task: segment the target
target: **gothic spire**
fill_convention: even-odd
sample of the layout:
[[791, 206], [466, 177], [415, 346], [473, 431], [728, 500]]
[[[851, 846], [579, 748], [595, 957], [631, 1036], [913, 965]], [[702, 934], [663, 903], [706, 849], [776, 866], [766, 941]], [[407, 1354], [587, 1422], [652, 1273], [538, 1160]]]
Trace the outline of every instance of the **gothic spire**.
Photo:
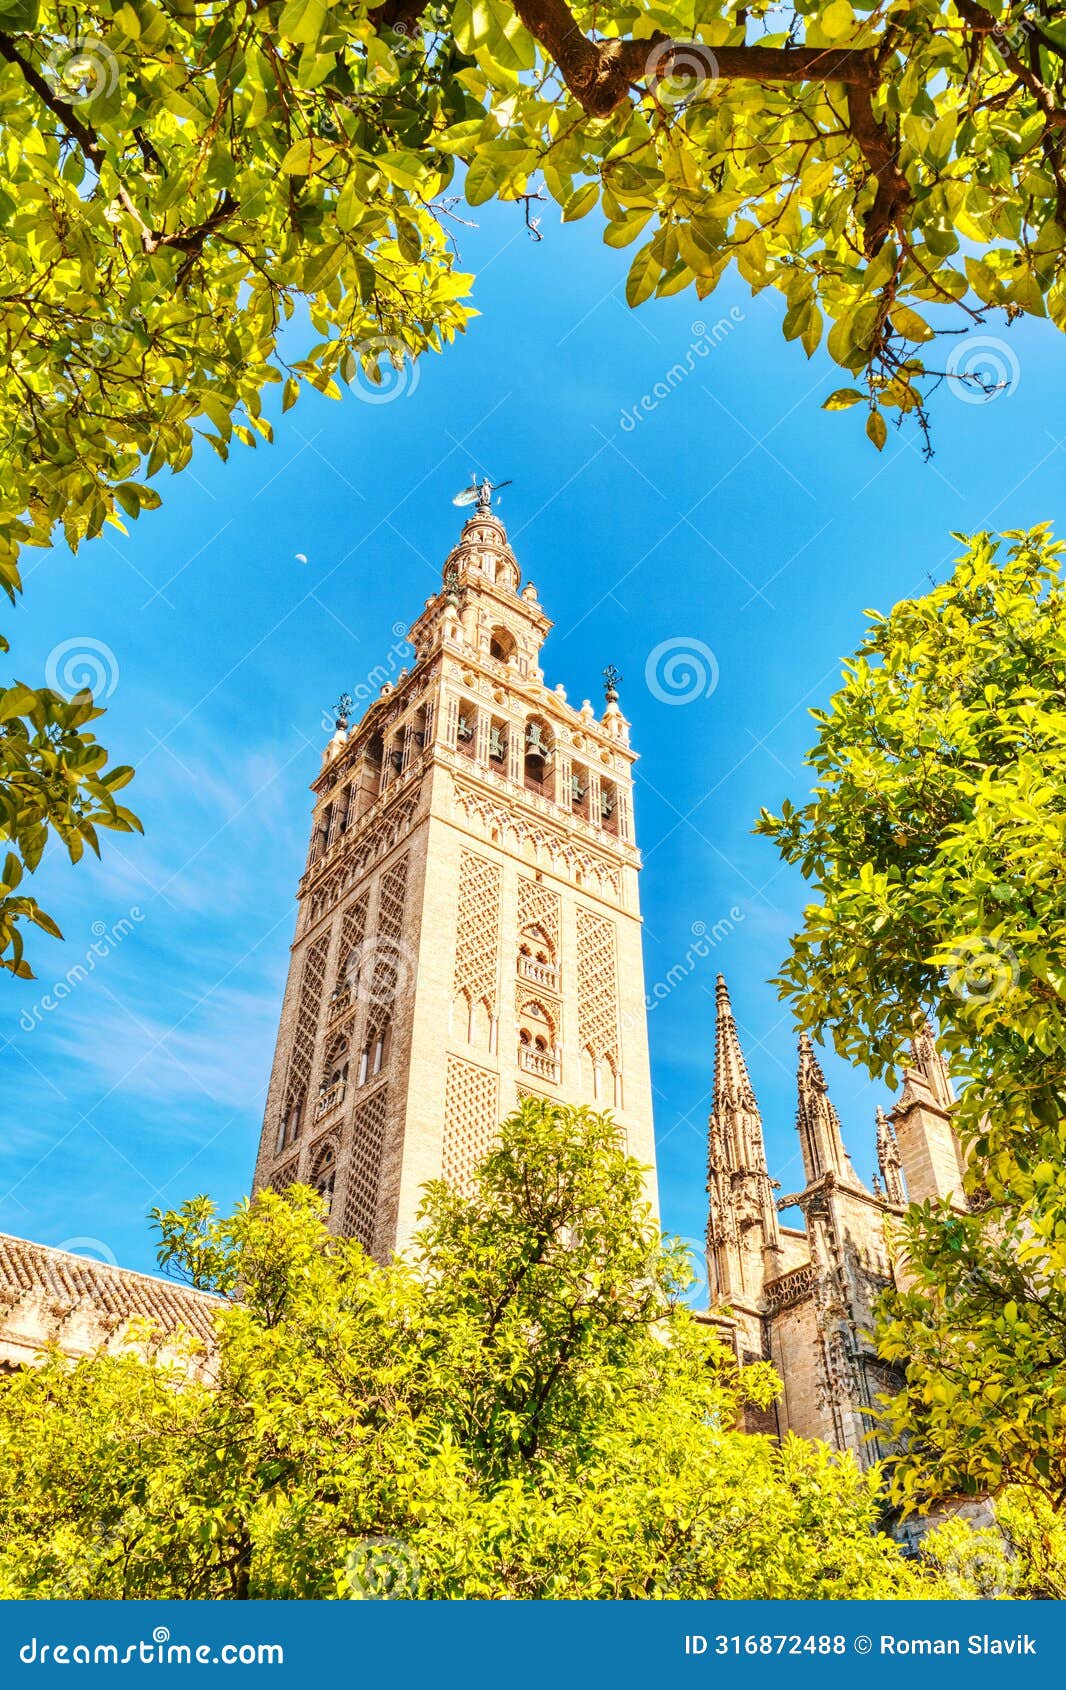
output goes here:
[[799, 1050], [797, 1128], [799, 1134], [806, 1175], [809, 1185], [829, 1172], [853, 1185], [859, 1184], [844, 1146], [840, 1119], [829, 1097], [827, 1082], [808, 1035], [805, 1031], [800, 1037]]
[[955, 1102], [954, 1092], [946, 1063], [939, 1049], [932, 1023], [927, 1019], [923, 1019], [911, 1043], [911, 1050], [914, 1066], [925, 1076], [934, 1099], [942, 1108], [949, 1109]]
[[906, 1200], [900, 1152], [892, 1126], [880, 1105], [876, 1112], [877, 1136], [877, 1155], [880, 1172], [884, 1182], [885, 1196], [890, 1203], [904, 1205]]
[[773, 1185], [768, 1175], [761, 1118], [740, 1042], [725, 980], [719, 974], [716, 989], [716, 1031], [712, 1108], [708, 1125], [708, 1257], [713, 1293], [722, 1300], [732, 1294], [756, 1297], [768, 1271], [767, 1262], [776, 1262], [780, 1241]]
[[715, 1115], [740, 1108], [751, 1111], [762, 1126], [758, 1108], [738, 1034], [725, 977], [719, 973], [716, 984], [716, 1038], [713, 1095], [713, 1110]]

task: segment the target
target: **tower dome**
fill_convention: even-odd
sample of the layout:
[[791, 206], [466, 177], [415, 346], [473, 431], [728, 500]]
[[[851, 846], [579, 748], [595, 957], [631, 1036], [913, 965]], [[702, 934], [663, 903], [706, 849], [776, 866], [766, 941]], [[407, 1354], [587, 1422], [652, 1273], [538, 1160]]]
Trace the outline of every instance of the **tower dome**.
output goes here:
[[480, 506], [464, 524], [458, 545], [451, 552], [444, 567], [444, 584], [454, 579], [453, 571], [461, 578], [465, 576], [476, 578], [517, 594], [521, 586], [521, 572], [508, 540], [505, 526], [497, 514]]

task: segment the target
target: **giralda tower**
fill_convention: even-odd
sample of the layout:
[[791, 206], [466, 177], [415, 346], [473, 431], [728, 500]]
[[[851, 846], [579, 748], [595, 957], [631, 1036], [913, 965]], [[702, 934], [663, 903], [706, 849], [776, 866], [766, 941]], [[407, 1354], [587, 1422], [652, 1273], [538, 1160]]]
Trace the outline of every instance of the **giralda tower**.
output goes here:
[[531, 582], [526, 585], [484, 482], [436, 593], [410, 629], [415, 665], [382, 691], [354, 726], [342, 714], [315, 783], [311, 839], [255, 1177], [256, 1188], [304, 1180], [327, 1195], [332, 1229], [358, 1238], [381, 1260], [403, 1245], [413, 1229], [423, 1183], [442, 1176], [460, 1186], [492, 1143], [500, 1118], [529, 1095], [610, 1109], [624, 1130], [630, 1152], [650, 1167], [649, 1191], [654, 1200], [654, 1149], [632, 800], [633, 751], [612, 683], [602, 717], [546, 685], [539, 655], [551, 627]]

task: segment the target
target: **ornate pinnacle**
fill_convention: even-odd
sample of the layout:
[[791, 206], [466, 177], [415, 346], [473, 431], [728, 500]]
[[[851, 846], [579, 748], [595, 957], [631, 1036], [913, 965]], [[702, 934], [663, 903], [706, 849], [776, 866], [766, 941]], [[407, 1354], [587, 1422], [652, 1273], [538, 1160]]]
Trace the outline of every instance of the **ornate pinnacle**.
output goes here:
[[352, 695], [343, 691], [334, 707], [335, 724], [337, 730], [346, 730], [349, 725], [350, 714], [353, 704]]
[[603, 671], [603, 676], [605, 688], [605, 697], [608, 704], [616, 703], [619, 697], [618, 688], [623, 679], [620, 670], [613, 663], [607, 665]]
[[798, 1100], [797, 1123], [807, 1178], [809, 1183], [829, 1172], [856, 1181], [844, 1144], [840, 1119], [830, 1098], [824, 1073], [814, 1051], [809, 1033], [802, 1031], [799, 1040]]
[[459, 576], [457, 568], [453, 565], [446, 572], [444, 579], [446, 602], [454, 607], [458, 605], [458, 596]]

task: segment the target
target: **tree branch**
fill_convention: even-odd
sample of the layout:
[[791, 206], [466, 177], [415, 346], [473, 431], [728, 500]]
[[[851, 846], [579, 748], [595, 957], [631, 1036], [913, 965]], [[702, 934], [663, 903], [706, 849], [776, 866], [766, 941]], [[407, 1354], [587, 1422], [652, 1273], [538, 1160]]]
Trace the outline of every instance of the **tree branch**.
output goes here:
[[873, 88], [876, 84], [876, 73], [867, 72], [867, 78], [848, 87], [848, 99], [850, 130], [877, 182], [876, 198], [865, 219], [864, 247], [867, 258], [876, 256], [896, 221], [910, 204], [911, 196], [909, 184], [899, 167], [897, 146], [874, 113], [872, 101]]
[[996, 21], [979, 5], [972, 0], [954, 0], [957, 11], [977, 36], [993, 37], [996, 48], [1005, 64], [1034, 97], [1050, 127], [1066, 129], [1066, 110], [1057, 104], [1055, 95], [1014, 48], [1008, 38], [997, 30]]
[[104, 152], [94, 131], [81, 120], [72, 106], [58, 96], [45, 78], [19, 52], [12, 37], [5, 33], [0, 33], [0, 57], [17, 66], [27, 84], [60, 121], [67, 132], [78, 144], [92, 164], [99, 169], [104, 159]]
[[[99, 175], [107, 160], [107, 153], [95, 131], [81, 119], [75, 109], [58, 95], [48, 81], [19, 51], [13, 37], [0, 31], [0, 57], [17, 66], [26, 83], [55, 117], [80, 148]], [[164, 234], [149, 227], [116, 171], [116, 195], [136, 225], [144, 252], [150, 256], [164, 247], [172, 247], [186, 253], [187, 257], [178, 274], [179, 282], [184, 280], [188, 270], [211, 233], [238, 209], [238, 204], [228, 192], [222, 195], [210, 216], [194, 228]], [[147, 163], [146, 147], [158, 164], [158, 156], [139, 130], [134, 132]]]
[[[709, 80], [744, 81], [760, 84], [840, 81], [848, 91], [850, 132], [877, 182], [876, 196], [865, 225], [866, 256], [875, 256], [911, 196], [908, 183], [898, 164], [897, 144], [873, 111], [873, 92], [881, 83], [875, 50], [808, 47], [766, 48], [746, 45], [705, 48]], [[699, 43], [673, 42], [659, 32], [643, 41], [589, 41], [579, 28], [566, 0], [511, 0], [515, 13], [559, 67], [568, 88], [590, 116], [606, 116], [631, 96], [632, 87], [668, 76], [676, 56], [688, 68], [700, 51]]]

